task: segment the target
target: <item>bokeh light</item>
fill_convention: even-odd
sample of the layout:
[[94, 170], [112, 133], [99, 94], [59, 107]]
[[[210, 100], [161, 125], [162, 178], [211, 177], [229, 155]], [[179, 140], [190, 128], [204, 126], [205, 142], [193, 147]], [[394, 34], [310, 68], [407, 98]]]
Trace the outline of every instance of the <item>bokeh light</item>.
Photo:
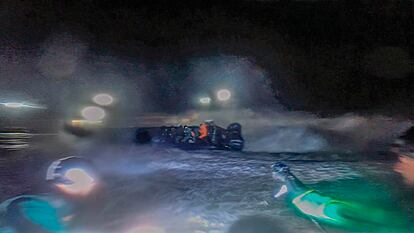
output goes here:
[[106, 113], [105, 112], [102, 108], [94, 106], [89, 106], [82, 109], [81, 113], [83, 117], [87, 120], [93, 121], [97, 121], [101, 120], [105, 117]]
[[66, 193], [73, 195], [86, 195], [90, 193], [93, 189], [95, 185], [95, 181], [87, 172], [82, 169], [78, 168], [73, 168], [68, 170], [65, 174], [65, 178], [69, 180], [72, 183], [66, 184], [59, 184], [56, 186]]
[[107, 106], [112, 104], [114, 100], [112, 96], [111, 95], [104, 93], [100, 93], [102, 94], [98, 94], [93, 97], [93, 100], [96, 104], [104, 106]]
[[211, 102], [211, 98], [209, 97], [201, 97], [203, 98], [199, 98], [201, 99], [199, 100], [202, 105], [209, 105]]
[[229, 90], [225, 89], [222, 89], [218, 91], [217, 94], [217, 99], [220, 101], [227, 101], [229, 100], [231, 96], [231, 92]]

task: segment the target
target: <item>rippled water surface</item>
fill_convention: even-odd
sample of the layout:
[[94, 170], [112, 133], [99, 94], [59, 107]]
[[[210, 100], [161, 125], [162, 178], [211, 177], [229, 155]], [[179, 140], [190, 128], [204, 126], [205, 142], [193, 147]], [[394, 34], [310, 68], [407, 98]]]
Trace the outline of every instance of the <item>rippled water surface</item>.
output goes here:
[[[104, 190], [89, 208], [88, 215], [77, 225], [80, 229], [73, 232], [111, 232], [120, 233], [147, 232], [196, 233], [207, 232], [211, 233], [226, 232], [231, 225], [241, 217], [246, 216], [264, 215], [270, 217], [274, 222], [282, 224], [291, 232], [321, 232], [321, 229], [308, 219], [299, 217], [288, 207], [283, 199], [273, 200], [272, 195], [275, 185], [270, 172], [270, 165], [277, 161], [285, 161], [296, 176], [309, 186], [337, 198], [375, 204], [387, 207], [404, 208], [409, 212], [412, 201], [406, 197], [411, 193], [404, 187], [399, 178], [392, 170], [393, 160], [369, 159], [369, 156], [352, 154], [316, 153], [306, 154], [262, 153], [211, 151], [185, 151], [173, 149], [121, 144], [113, 145], [97, 145], [92, 143], [80, 149], [67, 149], [63, 148], [46, 149], [47, 146], [19, 152], [3, 153], [0, 159], [1, 193], [2, 200], [15, 194], [39, 192], [46, 190], [42, 177], [49, 161], [56, 157], [75, 154], [90, 158], [102, 174], [105, 183]], [[341, 232], [340, 230], [323, 227], [326, 232]]]

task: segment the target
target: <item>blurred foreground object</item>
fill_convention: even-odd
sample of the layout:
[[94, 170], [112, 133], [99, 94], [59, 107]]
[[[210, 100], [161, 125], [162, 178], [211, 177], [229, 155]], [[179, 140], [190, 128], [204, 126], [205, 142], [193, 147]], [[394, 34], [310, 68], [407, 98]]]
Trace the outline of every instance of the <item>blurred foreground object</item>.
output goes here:
[[312, 221], [322, 230], [324, 229], [320, 223], [346, 229], [352, 232], [397, 232], [401, 233], [406, 232], [412, 232], [412, 226], [407, 213], [402, 213], [360, 203], [338, 200], [307, 187], [296, 177], [291, 173], [289, 167], [283, 163], [279, 162], [272, 165], [272, 174], [274, 179], [278, 181], [277, 188], [274, 193], [275, 199], [285, 194], [287, 202], [302, 216], [308, 218]]
[[81, 218], [80, 216], [84, 211], [84, 206], [92, 195], [92, 192], [98, 193], [97, 188], [99, 180], [96, 172], [91, 163], [87, 160], [81, 157], [70, 156], [52, 162], [47, 171], [46, 179], [51, 185], [53, 192], [48, 194], [34, 195], [23, 195], [12, 197], [0, 204], [0, 233], [69, 233], [73, 222]]
[[414, 160], [413, 158], [402, 155], [399, 156], [399, 161], [395, 164], [394, 169], [394, 171], [398, 173], [402, 176], [404, 181], [407, 185], [414, 186]]
[[398, 162], [394, 166], [394, 171], [398, 173], [402, 176], [404, 181], [407, 185], [414, 186], [414, 127], [409, 128], [403, 135], [396, 139], [392, 145], [390, 151], [398, 155]]
[[29, 147], [29, 142], [33, 135], [30, 132], [30, 131], [24, 128], [6, 128], [4, 129], [0, 129], [0, 149], [7, 150], [21, 150]]
[[71, 156], [69, 157], [63, 158], [55, 161], [48, 167], [46, 179], [49, 183], [50, 182], [62, 192], [66, 195], [85, 196], [91, 193], [95, 188], [97, 184], [98, 180], [95, 170], [88, 161], [80, 157]]
[[5, 106], [3, 107], [14, 109], [27, 108], [42, 109], [46, 109], [46, 107], [44, 106], [30, 103], [22, 102], [0, 102], [0, 105]]

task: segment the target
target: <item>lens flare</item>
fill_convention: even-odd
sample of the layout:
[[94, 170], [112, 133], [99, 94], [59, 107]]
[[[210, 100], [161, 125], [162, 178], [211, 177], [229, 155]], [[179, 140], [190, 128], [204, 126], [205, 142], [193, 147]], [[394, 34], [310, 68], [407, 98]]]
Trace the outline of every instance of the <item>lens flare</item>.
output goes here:
[[15, 103], [11, 102], [9, 103], [4, 103], [4, 106], [10, 108], [19, 108], [23, 107], [23, 104], [21, 103]]
[[86, 195], [90, 193], [93, 189], [95, 186], [95, 181], [87, 172], [82, 169], [78, 168], [73, 168], [66, 171], [65, 175], [64, 175], [67, 180], [70, 181], [70, 184], [59, 184], [56, 186], [66, 193], [73, 195]]
[[81, 113], [83, 117], [87, 120], [92, 121], [97, 121], [101, 120], [105, 117], [106, 113], [105, 112], [102, 108], [94, 106], [89, 106], [82, 109]]
[[104, 93], [100, 93], [102, 94], [98, 94], [93, 97], [93, 101], [97, 104], [103, 106], [107, 106], [112, 104], [114, 100], [112, 96], [108, 94]]
[[7, 108], [17, 109], [24, 108], [42, 109], [46, 109], [46, 107], [41, 105], [34, 104], [22, 102], [0, 102], [0, 104]]
[[225, 89], [222, 89], [218, 91], [217, 94], [217, 99], [220, 101], [227, 101], [229, 100], [231, 96], [231, 92], [229, 90]]

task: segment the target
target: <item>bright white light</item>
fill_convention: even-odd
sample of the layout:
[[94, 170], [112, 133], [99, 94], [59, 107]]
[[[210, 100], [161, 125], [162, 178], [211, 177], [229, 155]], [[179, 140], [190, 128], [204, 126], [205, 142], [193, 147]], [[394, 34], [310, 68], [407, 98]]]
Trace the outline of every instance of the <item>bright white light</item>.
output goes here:
[[296, 197], [292, 200], [292, 202], [299, 210], [305, 214], [313, 217], [326, 219], [330, 220], [334, 220], [334, 219], [326, 215], [325, 212], [326, 203], [322, 202], [312, 202], [303, 198], [304, 197], [309, 194], [315, 191], [313, 190], [308, 190], [308, 191]]
[[4, 106], [10, 108], [19, 108], [23, 107], [23, 104], [22, 103], [10, 102], [8, 103], [3, 103]]
[[76, 120], [71, 120], [70, 123], [72, 126], [78, 127], [92, 125], [97, 125], [102, 124], [102, 121], [94, 121], [79, 119], [74, 119]]
[[93, 100], [96, 104], [104, 106], [107, 106], [112, 104], [114, 100], [112, 96], [108, 94], [104, 93], [100, 93], [102, 94], [97, 94], [97, 95], [93, 97]]
[[153, 226], [142, 226], [135, 228], [126, 232], [127, 233], [165, 233], [165, 230], [159, 227]]
[[277, 194], [274, 195], [275, 198], [277, 198], [288, 192], [288, 189], [286, 185], [283, 185]]
[[95, 181], [87, 172], [82, 169], [78, 168], [74, 168], [67, 170], [64, 176], [67, 179], [72, 183], [68, 184], [59, 184], [57, 185], [60, 189], [69, 194], [74, 195], [86, 195], [92, 191], [95, 185]]
[[45, 107], [40, 105], [33, 104], [21, 102], [2, 102], [4, 103], [0, 103], [2, 105], [5, 107], [10, 108], [32, 108], [41, 109], [45, 109]]
[[104, 110], [102, 108], [94, 106], [89, 106], [82, 109], [81, 113], [83, 117], [87, 120], [92, 121], [97, 121], [102, 120], [105, 116], [106, 115]]
[[203, 98], [199, 98], [201, 99], [199, 100], [201, 104], [205, 105], [209, 105], [211, 102], [211, 98], [209, 97], [201, 97]]
[[231, 96], [231, 92], [229, 90], [225, 89], [222, 89], [217, 92], [217, 97], [219, 101], [227, 101], [229, 100]]

